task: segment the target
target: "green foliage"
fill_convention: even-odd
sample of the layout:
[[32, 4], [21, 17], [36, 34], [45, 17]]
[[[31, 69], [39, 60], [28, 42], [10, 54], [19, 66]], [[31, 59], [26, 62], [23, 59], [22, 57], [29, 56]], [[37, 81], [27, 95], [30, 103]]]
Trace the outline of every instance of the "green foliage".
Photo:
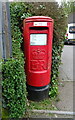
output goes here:
[[26, 94], [25, 81], [24, 68], [23, 70], [24, 66], [23, 60], [22, 62], [20, 59], [14, 59], [12, 58], [5, 62], [4, 63], [2, 66], [3, 78], [2, 85], [3, 83], [2, 87], [3, 85], [3, 98], [5, 99], [7, 108], [8, 108], [8, 110], [10, 113], [10, 117], [13, 118], [17, 118], [22, 116], [25, 111], [26, 107]]
[[70, 1], [70, 0], [66, 2], [62, 2], [62, 6], [64, 13], [66, 16], [67, 18], [69, 14], [73, 12], [75, 12], [75, 1]]
[[10, 4], [10, 8], [11, 12], [10, 14], [12, 15], [10, 16], [14, 18], [12, 19], [11, 20], [11, 24], [12, 22], [15, 27], [15, 25], [21, 27], [22, 25], [22, 21], [23, 19], [28, 17], [32, 15], [29, 9], [29, 6], [31, 9], [31, 4], [22, 2], [16, 2], [18, 3], [14, 2]]
[[2, 118], [4, 119], [8, 119], [9, 118], [9, 114], [7, 109], [2, 108]]
[[51, 81], [51, 85], [49, 93], [50, 97], [55, 97], [57, 95], [58, 91], [58, 81], [59, 71], [59, 67], [61, 63], [61, 55], [63, 46], [63, 42], [62, 41], [61, 45], [57, 45], [57, 47], [55, 43], [53, 46], [53, 48], [52, 53], [53, 51], [52, 58], [52, 68]]
[[38, 102], [40, 103], [33, 101], [28, 101], [28, 105], [27, 103], [28, 107], [28, 109], [31, 110], [35, 109], [40, 110], [56, 110], [56, 107], [53, 105], [55, 101], [55, 98], [51, 99], [51, 98], [47, 99], [44, 100]]

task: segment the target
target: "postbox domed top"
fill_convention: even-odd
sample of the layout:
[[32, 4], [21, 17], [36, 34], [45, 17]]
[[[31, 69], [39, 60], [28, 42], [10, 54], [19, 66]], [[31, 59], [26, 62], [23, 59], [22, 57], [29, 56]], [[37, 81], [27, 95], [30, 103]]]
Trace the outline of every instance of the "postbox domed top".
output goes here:
[[31, 16], [33, 17], [29, 17], [25, 19], [25, 22], [32, 22], [37, 21], [35, 22], [39, 21], [43, 21], [41, 22], [45, 21], [49, 22], [47, 21], [52, 22], [54, 20], [50, 17], [46, 16]]

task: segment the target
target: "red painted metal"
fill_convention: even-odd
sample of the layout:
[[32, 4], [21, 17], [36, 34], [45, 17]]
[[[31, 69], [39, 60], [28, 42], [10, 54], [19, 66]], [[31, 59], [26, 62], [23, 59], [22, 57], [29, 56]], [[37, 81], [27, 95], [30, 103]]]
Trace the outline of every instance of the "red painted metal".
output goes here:
[[[27, 84], [31, 86], [38, 87], [40, 87], [48, 85], [50, 82], [51, 71], [52, 55], [52, 46], [53, 30], [53, 19], [49, 17], [43, 16], [33, 16], [35, 17], [30, 17], [26, 19], [24, 19], [23, 23], [23, 27], [24, 43], [24, 49], [25, 59], [26, 57], [25, 62], [25, 68], [26, 76]], [[30, 35], [33, 34], [44, 34], [42, 35], [46, 34], [47, 36], [47, 44], [45, 45], [30, 45]], [[36, 25], [35, 21], [36, 22], [40, 23]], [[41, 40], [40, 38], [40, 42], [41, 44]], [[33, 24], [35, 23], [35, 25]]]

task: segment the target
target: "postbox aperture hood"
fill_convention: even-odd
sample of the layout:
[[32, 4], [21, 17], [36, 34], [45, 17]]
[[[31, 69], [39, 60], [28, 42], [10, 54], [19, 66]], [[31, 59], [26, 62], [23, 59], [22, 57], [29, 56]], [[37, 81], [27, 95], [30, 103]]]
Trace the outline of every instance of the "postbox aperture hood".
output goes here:
[[51, 17], [45, 16], [31, 16], [33, 17], [29, 17], [25, 19], [25, 22], [29, 22], [38, 21], [42, 21], [45, 22], [43, 21], [49, 22], [53, 22], [53, 19]]

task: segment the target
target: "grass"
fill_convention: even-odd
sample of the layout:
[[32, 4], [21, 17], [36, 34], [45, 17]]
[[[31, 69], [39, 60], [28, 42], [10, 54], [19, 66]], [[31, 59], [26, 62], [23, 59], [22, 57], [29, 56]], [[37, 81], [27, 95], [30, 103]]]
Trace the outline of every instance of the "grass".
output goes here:
[[29, 99], [27, 105], [29, 110], [37, 109], [38, 110], [57, 110], [56, 106], [54, 105], [56, 101], [56, 98], [50, 99], [52, 98], [48, 98], [48, 99], [43, 100], [39, 102], [31, 101]]
[[2, 109], [2, 119], [8, 119], [9, 118], [9, 114], [7, 109], [3, 108]]
[[[57, 97], [54, 98], [50, 98], [43, 100], [39, 102], [32, 101], [28, 100], [27, 105], [27, 113], [23, 116], [25, 117], [34, 118], [43, 117], [41, 118], [46, 117], [54, 117], [54, 114], [44, 113], [39, 113], [30, 111], [35, 109], [40, 110], [57, 110], [56, 105], [55, 107], [56, 102], [59, 102], [59, 98]], [[29, 110], [29, 111], [28, 112], [28, 110]]]

